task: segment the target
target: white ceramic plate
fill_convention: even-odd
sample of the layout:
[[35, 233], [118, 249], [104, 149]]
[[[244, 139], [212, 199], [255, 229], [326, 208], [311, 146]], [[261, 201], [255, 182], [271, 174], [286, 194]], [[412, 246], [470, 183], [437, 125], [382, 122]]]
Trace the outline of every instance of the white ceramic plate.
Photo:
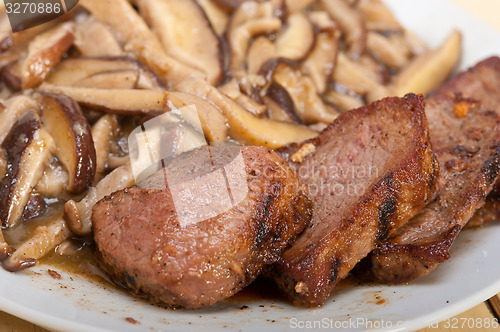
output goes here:
[[[429, 276], [405, 286], [345, 286], [338, 289], [321, 309], [311, 310], [296, 308], [281, 300], [258, 299], [225, 302], [199, 311], [165, 310], [134, 299], [119, 291], [68, 273], [62, 273], [62, 280], [55, 280], [48, 275], [46, 265], [23, 273], [11, 274], [0, 269], [0, 310], [7, 312], [52, 330], [69, 331], [191, 331], [208, 330], [281, 331], [293, 328], [300, 330], [308, 327], [323, 328], [345, 328], [351, 330], [365, 330], [371, 328], [389, 331], [415, 330], [460, 313], [482, 302], [500, 291], [500, 251], [497, 244], [500, 237], [500, 224], [494, 223], [484, 228], [462, 232], [453, 248], [452, 259], [443, 264]], [[443, 0], [420, 0], [417, 5], [414, 0], [385, 0], [404, 24], [434, 47], [456, 26], [465, 34], [462, 67], [468, 66], [489, 55], [500, 54], [500, 36], [481, 22]], [[138, 324], [132, 323], [126, 319], [133, 318]]]

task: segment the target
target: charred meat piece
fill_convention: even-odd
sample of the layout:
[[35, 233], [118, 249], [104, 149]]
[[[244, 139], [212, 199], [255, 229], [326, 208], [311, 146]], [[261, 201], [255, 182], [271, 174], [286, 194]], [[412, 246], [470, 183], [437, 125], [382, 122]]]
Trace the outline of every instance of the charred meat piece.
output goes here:
[[436, 91], [427, 101], [426, 110], [433, 149], [440, 164], [440, 174], [438, 178], [438, 188], [435, 199], [404, 227], [391, 237], [371, 254], [371, 261], [364, 267], [363, 272], [378, 281], [393, 283], [403, 283], [428, 274], [436, 268], [438, 264], [449, 258], [449, 250], [458, 234], [477, 209], [481, 207], [497, 178], [500, 165], [500, 100], [500, 58], [491, 58], [455, 78]]
[[105, 265], [117, 282], [139, 295], [145, 295], [151, 302], [194, 309], [213, 304], [236, 293], [255, 279], [265, 265], [276, 262], [284, 248], [307, 226], [311, 216], [311, 203], [307, 196], [307, 191], [287, 164], [273, 151], [262, 147], [230, 147], [226, 146], [210, 147], [206, 146], [183, 154], [176, 158], [161, 170], [133, 187], [116, 192], [97, 203], [92, 214], [94, 237]]
[[385, 239], [417, 213], [425, 204], [433, 191], [436, 166], [430, 146], [422, 96], [408, 95], [404, 98], [387, 98], [365, 107], [342, 114], [316, 138], [299, 145], [292, 145], [278, 151], [290, 161], [300, 178], [308, 187], [314, 206], [313, 218], [309, 227], [302, 233], [294, 244], [284, 252], [279, 262], [271, 266], [266, 273], [272, 277], [295, 304], [313, 307], [323, 305], [337, 283], [342, 278], [381, 241]]

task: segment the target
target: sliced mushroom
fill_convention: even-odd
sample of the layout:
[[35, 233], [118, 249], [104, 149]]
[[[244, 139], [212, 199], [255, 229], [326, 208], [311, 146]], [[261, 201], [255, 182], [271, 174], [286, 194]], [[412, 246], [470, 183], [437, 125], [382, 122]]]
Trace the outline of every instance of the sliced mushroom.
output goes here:
[[320, 11], [312, 11], [307, 14], [309, 18], [315, 27], [320, 32], [326, 32], [335, 33], [335, 35], [338, 39], [340, 36], [340, 29], [337, 23], [331, 19], [327, 12], [322, 10]]
[[190, 78], [204, 78], [205, 75], [201, 72], [183, 64], [170, 56], [166, 54], [161, 44], [157, 38], [134, 8], [125, 0], [106, 1], [98, 0], [86, 0], [81, 5], [91, 12], [98, 21], [110, 27], [118, 41], [124, 45], [124, 50], [133, 53], [140, 61], [146, 65], [167, 85], [172, 85]]
[[301, 12], [311, 5], [316, 1], [314, 0], [285, 0], [287, 11], [291, 13], [300, 12]]
[[366, 23], [367, 28], [370, 30], [385, 32], [394, 32], [398, 31], [401, 32], [402, 28], [389, 9], [381, 0], [359, 0], [356, 5], [357, 10], [361, 13]]
[[129, 164], [117, 168], [101, 180], [96, 186], [91, 188], [83, 199], [78, 203], [72, 200], [68, 201], [64, 207], [64, 218], [67, 222], [72, 232], [79, 235], [87, 235], [91, 233], [92, 225], [91, 218], [93, 206], [100, 200], [106, 196], [116, 191], [132, 186], [135, 182], [135, 180]]
[[386, 88], [371, 77], [361, 65], [349, 59], [344, 53], [340, 52], [337, 58], [337, 63], [333, 75], [334, 81], [346, 89], [354, 92], [362, 96], [366, 96], [369, 101], [377, 100], [389, 94]]
[[192, 80], [183, 82], [175, 87], [177, 90], [196, 95], [209, 101], [217, 106], [224, 113], [229, 125], [229, 135], [234, 139], [244, 144], [261, 145], [273, 148], [277, 148], [290, 143], [303, 141], [317, 135], [317, 133], [305, 127], [289, 123], [275, 121], [264, 118], [259, 118], [244, 109], [231, 99], [206, 82], [201, 80]]
[[425, 53], [413, 59], [394, 79], [392, 91], [396, 96], [402, 96], [409, 92], [421, 94], [426, 94], [440, 85], [451, 73], [460, 59], [462, 35], [459, 31], [454, 30], [442, 44], [439, 48]]
[[358, 108], [364, 106], [365, 104], [362, 99], [362, 98], [355, 96], [338, 92], [334, 90], [329, 90], [323, 97], [325, 101], [345, 111]]
[[45, 226], [40, 226], [36, 228], [34, 234], [29, 239], [22, 243], [10, 257], [2, 263], [2, 267], [8, 271], [15, 272], [29, 268], [34, 266], [38, 263], [38, 259], [44, 256], [71, 236], [72, 234], [63, 219], [58, 219]]
[[6, 259], [14, 252], [14, 248], [13, 248], [5, 241], [2, 229], [0, 227], [0, 262], [2, 262]]
[[241, 93], [240, 87], [236, 79], [232, 79], [232, 80], [228, 82], [219, 88], [220, 91], [237, 102], [241, 106], [253, 114], [259, 116], [263, 114], [266, 110], [266, 106], [256, 102], [255, 100], [245, 94]]
[[100, 57], [119, 56], [123, 56], [124, 54], [121, 46], [108, 28], [103, 24], [97, 21], [92, 15], [89, 15], [84, 17], [80, 17], [77, 21], [75, 33], [75, 39], [74, 44], [82, 56]]
[[[155, 89], [161, 87], [160, 83], [153, 73], [136, 61], [132, 59], [124, 57], [115, 58], [109, 57], [103, 58], [87, 57], [71, 58], [61, 61], [56, 67], [51, 75], [47, 78], [47, 82], [58, 85], [75, 86], [87, 86], [97, 88], [118, 89], [126, 87], [144, 89]], [[104, 86], [89, 86], [93, 80], [95, 84], [101, 84]]]
[[255, 35], [273, 33], [279, 30], [282, 25], [282, 20], [276, 15], [281, 15], [281, 9], [282, 3], [277, 1], [269, 1], [264, 3], [246, 2], [237, 9], [231, 18], [226, 34], [231, 54], [230, 63], [230, 70], [235, 71], [243, 69], [250, 41]]
[[247, 61], [247, 72], [251, 75], [255, 75], [259, 73], [263, 65], [270, 60], [276, 57], [276, 52], [274, 43], [272, 43], [268, 37], [264, 36], [260, 36], [253, 41], [248, 52]]
[[194, 0], [137, 0], [136, 2], [142, 15], [150, 25], [160, 40], [167, 54], [173, 57], [179, 61], [206, 74], [207, 81], [212, 84], [216, 85], [224, 79], [223, 58], [222, 49], [219, 38], [217, 36], [202, 9]]
[[258, 2], [258, 3], [266, 1], [267, 0], [213, 0], [216, 4], [228, 11], [232, 11], [238, 8], [243, 4], [249, 2]]
[[323, 32], [319, 34], [316, 39], [316, 44], [313, 50], [306, 60], [302, 65], [302, 71], [311, 78], [319, 94], [323, 94], [326, 90], [330, 78], [333, 72], [337, 54], [338, 53], [339, 43], [338, 39], [334, 33]]
[[311, 22], [305, 14], [301, 12], [297, 12], [288, 17], [286, 28], [278, 34], [275, 44], [276, 46], [276, 57], [285, 58], [296, 61], [300, 61], [308, 56], [315, 44], [315, 34], [313, 26]]
[[60, 25], [38, 36], [31, 41], [28, 47], [28, 52], [27, 56], [16, 64], [4, 67], [1, 72], [3, 78], [10, 88], [17, 90], [33, 88], [40, 84], [49, 74], [51, 70], [59, 61], [72, 44], [74, 39], [74, 23], [68, 22]]
[[266, 105], [268, 106], [271, 119], [281, 121], [285, 121], [299, 123], [303, 123], [300, 115], [299, 115], [292, 98], [284, 87], [274, 81], [272, 81], [268, 88], [266, 92], [266, 99], [265, 97]]
[[42, 176], [38, 182], [35, 188], [36, 191], [45, 197], [50, 198], [57, 198], [61, 196], [65, 192], [67, 187], [69, 183], [69, 174], [61, 164], [57, 161], [53, 161], [46, 166]]
[[101, 174], [105, 172], [108, 159], [111, 151], [110, 150], [111, 141], [115, 139], [118, 133], [119, 129], [119, 124], [116, 115], [107, 114], [101, 117], [94, 125], [92, 129], [92, 135], [96, 152], [96, 173]]
[[0, 217], [5, 227], [11, 227], [15, 225], [19, 222], [20, 218], [33, 189], [42, 175], [43, 169], [51, 157], [52, 153], [55, 149], [55, 142], [47, 131], [42, 127], [39, 116], [34, 110], [29, 110], [20, 117], [12, 128], [2, 144], [8, 163], [8, 170], [6, 175], [0, 183]]
[[344, 32], [346, 41], [349, 46], [349, 55], [352, 59], [356, 59], [364, 52], [366, 41], [366, 27], [360, 14], [354, 9], [344, 0], [320, 0], [320, 1], [324, 8], [339, 25], [342, 31]]
[[218, 109], [206, 101], [191, 95], [174, 92], [161, 91], [157, 90], [125, 90], [117, 89], [110, 93], [109, 90], [88, 88], [80, 88], [57, 86], [45, 83], [39, 89], [43, 91], [63, 94], [68, 96], [82, 104], [90, 107], [116, 114], [150, 114], [157, 115], [175, 108], [180, 108], [192, 104], [196, 105], [199, 117], [203, 127], [203, 131], [210, 142], [226, 140], [227, 132], [226, 123], [224, 117]]
[[367, 49], [377, 60], [390, 67], [398, 69], [406, 65], [409, 60], [409, 54], [408, 50], [394, 43], [388, 38], [376, 32], [369, 32], [367, 36], [367, 41], [366, 45]]
[[229, 17], [228, 13], [215, 4], [213, 0], [197, 0], [198, 3], [202, 8], [204, 12], [208, 18], [213, 28], [217, 35], [222, 36], [225, 31], [229, 21]]
[[90, 127], [80, 107], [77, 102], [67, 96], [54, 94], [43, 94], [38, 97], [42, 106], [41, 118], [44, 126], [54, 139], [57, 145], [56, 156], [67, 170], [69, 174], [69, 181], [67, 189], [70, 193], [79, 194], [83, 192], [92, 185], [96, 170], [96, 153], [93, 141]]
[[89, 77], [79, 81], [72, 85], [78, 87], [89, 87], [103, 89], [135, 89], [138, 79], [138, 75], [137, 71], [129, 70], [125, 70], [125, 71], [107, 72], [95, 74]]
[[23, 211], [22, 218], [23, 221], [28, 221], [37, 218], [41, 216], [46, 212], [48, 207], [46, 202], [43, 196], [37, 193], [33, 193], [30, 197]]
[[23, 95], [17, 95], [6, 100], [5, 105], [1, 105], [2, 109], [0, 113], [0, 143], [3, 142], [12, 127], [16, 122], [22, 114], [31, 109], [38, 111], [40, 108], [39, 104], [33, 99], [31, 97]]
[[283, 65], [278, 68], [272, 78], [278, 83], [285, 88], [293, 100], [296, 108], [303, 122], [309, 124], [320, 122], [328, 123], [333, 122], [338, 115], [336, 112], [332, 112], [323, 102], [319, 96], [312, 80], [308, 77], [301, 74], [299, 70], [294, 70], [288, 66]]

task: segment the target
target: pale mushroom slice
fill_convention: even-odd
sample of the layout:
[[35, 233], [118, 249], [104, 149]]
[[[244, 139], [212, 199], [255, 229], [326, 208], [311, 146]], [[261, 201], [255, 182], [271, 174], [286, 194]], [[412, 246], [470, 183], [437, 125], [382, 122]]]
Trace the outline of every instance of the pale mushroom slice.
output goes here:
[[339, 52], [335, 69], [333, 73], [333, 80], [342, 87], [364, 97], [369, 101], [377, 100], [389, 95], [388, 89], [373, 78], [370, 75], [360, 64], [351, 60], [347, 55], [342, 52]]
[[143, 90], [115, 89], [112, 94], [106, 89], [81, 88], [58, 86], [45, 83], [39, 87], [41, 91], [57, 93], [66, 95], [86, 106], [111, 113], [118, 114], [133, 115], [150, 114], [157, 115], [173, 109], [195, 104], [203, 129], [205, 135], [210, 142], [216, 142], [225, 141], [227, 137], [227, 130], [226, 121], [221, 112], [213, 105], [202, 99], [195, 96], [176, 92], [171, 92], [156, 90]]
[[314, 27], [308, 17], [303, 12], [298, 12], [289, 16], [286, 23], [287, 23], [286, 27], [277, 35], [275, 43], [276, 47], [276, 57], [285, 58], [296, 61], [300, 61], [306, 58], [313, 48], [315, 43], [316, 36], [314, 31]]
[[355, 109], [361, 107], [365, 105], [364, 101], [358, 96], [350, 95], [346, 93], [342, 93], [334, 90], [330, 90], [330, 91], [323, 95], [323, 99], [327, 102], [339, 108], [344, 111]]
[[266, 36], [260, 36], [255, 39], [252, 43], [249, 49], [246, 63], [247, 71], [250, 75], [257, 75], [260, 71], [263, 65], [270, 60], [276, 57], [276, 51], [274, 43]]
[[42, 106], [41, 117], [44, 126], [53, 138], [57, 146], [55, 153], [56, 156], [66, 169], [69, 175], [68, 192], [75, 194], [81, 194], [92, 185], [96, 170], [96, 153], [92, 137], [90, 126], [79, 105], [76, 101], [67, 96], [58, 94], [48, 94], [47, 93], [36, 96]]
[[404, 30], [400, 24], [395, 18], [389, 8], [380, 0], [359, 0], [356, 4], [356, 8], [361, 14], [366, 23], [367, 30], [371, 30], [385, 32], [401, 32]]
[[273, 76], [273, 79], [279, 84], [284, 87], [291, 97], [300, 116], [303, 122], [307, 124], [313, 124], [318, 122], [329, 123], [333, 122], [339, 114], [334, 112], [324, 104], [318, 93], [312, 80], [308, 77], [301, 74], [299, 70], [294, 70], [290, 67], [282, 64], [276, 71]]
[[264, 114], [266, 110], [266, 106], [257, 102], [253, 99], [242, 92], [238, 83], [236, 79], [233, 79], [225, 84], [219, 87], [219, 91], [225, 94], [234, 100], [241, 106], [247, 110], [255, 115], [259, 116]]
[[223, 35], [227, 27], [229, 21], [229, 17], [228, 13], [221, 8], [216, 4], [215, 4], [213, 0], [197, 0], [198, 3], [202, 8], [209, 20], [214, 30], [219, 36]]
[[91, 233], [92, 227], [91, 216], [93, 207], [98, 201], [114, 192], [131, 186], [136, 182], [129, 162], [128, 164], [117, 168], [107, 175], [93, 187], [89, 190], [85, 196], [81, 201], [77, 202], [70, 200], [64, 205], [64, 218], [67, 222], [72, 232], [79, 235], [87, 235]]
[[283, 13], [283, 2], [279, 0], [273, 0], [262, 3], [250, 2], [243, 3], [233, 14], [230, 21], [226, 34], [230, 51], [230, 65], [229, 67], [231, 71], [236, 71], [244, 69], [245, 62], [251, 39], [257, 35], [274, 33], [281, 29], [282, 23], [280, 17]]
[[314, 0], [285, 0], [286, 6], [287, 11], [291, 13], [300, 12], [304, 11], [306, 9], [316, 1]]
[[302, 65], [302, 71], [311, 78], [319, 94], [323, 94], [326, 90], [331, 76], [333, 72], [339, 47], [339, 41], [338, 37], [335, 33], [323, 32], [317, 35], [316, 44], [313, 50]]
[[81, 55], [84, 56], [96, 57], [125, 56], [121, 46], [108, 28], [103, 24], [99, 22], [91, 15], [77, 17], [76, 24], [74, 45]]
[[105, 114], [93, 125], [92, 130], [92, 136], [94, 143], [96, 154], [96, 174], [101, 174], [106, 171], [106, 167], [111, 150], [111, 143], [116, 137], [120, 128], [119, 127], [117, 116], [112, 114]]
[[277, 148], [293, 142], [300, 142], [314, 137], [318, 134], [306, 127], [290, 123], [275, 121], [265, 118], [259, 118], [244, 109], [233, 100], [222, 93], [217, 89], [206, 82], [201, 80], [190, 80], [174, 86], [179, 91], [195, 95], [207, 100], [218, 107], [222, 111], [226, 118], [229, 126], [229, 136], [243, 144], [259, 145], [273, 148]]
[[0, 191], [0, 217], [5, 227], [14, 227], [19, 221], [33, 189], [41, 177], [45, 166], [52, 156], [55, 149], [55, 142], [47, 131], [43, 128], [38, 114], [33, 110], [29, 110], [20, 117], [12, 128], [2, 144], [8, 163], [8, 169], [7, 173], [1, 182]]
[[426, 52], [414, 58], [394, 79], [391, 92], [397, 96], [402, 96], [409, 92], [421, 94], [426, 94], [440, 85], [451, 73], [456, 66], [460, 59], [462, 36], [459, 31], [454, 30], [441, 45], [437, 49]]
[[136, 0], [139, 10], [142, 15], [152, 28], [153, 32], [158, 36], [166, 53], [183, 63], [200, 71], [205, 73], [209, 83], [216, 85], [224, 80], [223, 57], [221, 43], [201, 7], [193, 0]]
[[13, 272], [20, 271], [35, 266], [38, 262], [38, 260], [47, 254], [57, 246], [69, 238], [72, 234], [65, 222], [62, 218], [53, 221], [46, 225], [37, 227], [33, 235], [16, 248], [15, 252], [12, 253], [9, 258], [2, 263], [2, 267], [8, 271]]
[[63, 192], [64, 194], [69, 183], [69, 176], [68, 172], [61, 164], [57, 159], [55, 159], [46, 166], [42, 176], [35, 187], [35, 191], [44, 197], [49, 198], [59, 198]]
[[66, 22], [36, 37], [29, 43], [27, 56], [15, 64], [6, 66], [1, 71], [2, 77], [9, 86], [11, 88], [15, 90], [23, 90], [35, 87], [41, 83], [60, 60], [65, 52], [70, 48], [74, 40], [74, 22]]
[[95, 16], [97, 20], [110, 28], [120, 44], [122, 44], [125, 51], [134, 54], [136, 58], [150, 68], [162, 81], [166, 85], [174, 85], [177, 83], [190, 78], [205, 78], [205, 73], [185, 65], [172, 57], [166, 54], [160, 42], [131, 4], [125, 0], [106, 1], [98, 0], [86, 0], [80, 4]]
[[51, 75], [45, 81], [57, 85], [88, 87], [114, 89], [136, 88], [143, 89], [161, 89], [161, 84], [154, 74], [147, 68], [135, 60], [127, 57], [80, 57], [76, 58], [69, 58], [62, 61], [55, 67]]
[[0, 227], [0, 262], [2, 262], [8, 258], [14, 251], [14, 249], [5, 241], [2, 229]]
[[399, 69], [403, 67], [408, 63], [410, 54], [408, 48], [404, 48], [400, 43], [396, 43], [397, 39], [390, 39], [386, 37], [379, 33], [370, 31], [367, 36], [366, 48], [377, 60], [386, 65], [392, 68]]
[[345, 38], [349, 47], [349, 55], [352, 59], [356, 59], [365, 51], [366, 37], [367, 29], [361, 15], [344, 0], [319, 0], [323, 7], [338, 24], [345, 35]]

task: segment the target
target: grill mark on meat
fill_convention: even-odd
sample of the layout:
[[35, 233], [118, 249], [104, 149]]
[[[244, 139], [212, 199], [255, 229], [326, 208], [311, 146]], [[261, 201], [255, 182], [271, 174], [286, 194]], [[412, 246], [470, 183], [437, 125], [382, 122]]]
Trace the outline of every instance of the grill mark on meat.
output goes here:
[[[442, 165], [435, 199], [430, 203], [413, 219], [374, 251], [368, 259], [372, 262], [364, 262], [355, 272], [364, 277], [387, 283], [403, 283], [428, 274], [442, 262], [450, 257], [449, 250], [460, 231], [469, 220], [477, 209], [481, 208], [499, 175], [500, 161], [500, 77], [500, 58], [493, 57], [481, 62], [467, 71], [460, 74], [433, 93], [427, 101], [426, 111], [429, 121], [432, 144], [438, 160]], [[483, 216], [492, 220], [500, 212], [492, 194], [487, 205], [492, 211], [477, 211], [480, 215], [471, 220], [472, 224], [481, 225]], [[458, 103], [470, 103], [466, 115], [457, 117], [456, 110]]]
[[391, 228], [389, 224], [390, 222], [390, 217], [396, 212], [396, 208], [397, 202], [395, 198], [388, 198], [386, 202], [380, 207], [379, 214], [379, 228], [377, 236], [377, 240], [381, 241], [385, 239], [388, 235]]
[[[284, 249], [306, 228], [311, 216], [311, 202], [307, 195], [307, 190], [287, 164], [275, 152], [262, 147], [238, 147], [244, 161], [248, 188], [246, 196], [239, 204], [216, 216], [196, 223], [182, 226], [176, 213], [169, 184], [165, 189], [163, 170], [153, 175], [137, 186], [116, 192], [100, 201], [94, 207], [92, 216], [94, 237], [102, 262], [116, 283], [129, 289], [133, 294], [163, 305], [194, 309], [213, 304], [236, 293], [254, 280], [266, 264], [275, 263]], [[234, 155], [224, 146], [202, 148], [186, 153], [171, 161], [169, 165], [169, 177], [180, 172], [192, 172], [188, 179], [194, 179], [199, 171], [203, 176], [205, 172], [196, 168], [206, 149], [210, 150], [211, 162], [218, 170]], [[185, 174], [181, 173], [174, 180], [186, 178]]]
[[[308, 187], [314, 206], [313, 218], [310, 225], [284, 253], [279, 261], [266, 269], [265, 274], [270, 275], [295, 304], [311, 307], [321, 306], [340, 279], [344, 278], [353, 267], [374, 248], [381, 238], [389, 236], [408, 221], [430, 199], [434, 185], [434, 175], [437, 165], [432, 154], [423, 107], [423, 97], [408, 95], [404, 98], [387, 98], [363, 108], [344, 113], [317, 137], [301, 144], [293, 144], [278, 150]], [[305, 144], [314, 144], [316, 152], [305, 157], [301, 163], [294, 163], [289, 158]], [[363, 184], [362, 188], [348, 192], [349, 185]], [[370, 167], [373, 172], [361, 167]]]

